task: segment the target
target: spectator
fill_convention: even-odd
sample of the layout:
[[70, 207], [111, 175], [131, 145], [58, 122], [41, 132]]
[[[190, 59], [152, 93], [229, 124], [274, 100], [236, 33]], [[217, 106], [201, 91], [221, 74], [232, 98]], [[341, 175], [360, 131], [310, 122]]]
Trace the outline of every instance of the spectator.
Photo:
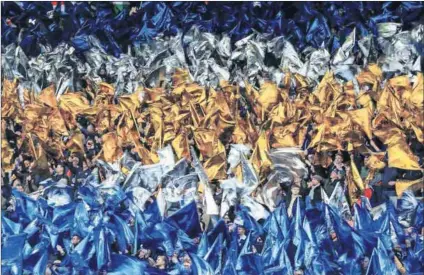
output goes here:
[[307, 193], [310, 198], [312, 203], [317, 203], [322, 201], [322, 197], [321, 193], [323, 189], [322, 188], [321, 184], [323, 180], [323, 178], [322, 177], [318, 175], [314, 175], [313, 177], [312, 175], [312, 179], [308, 184], [308, 186]]

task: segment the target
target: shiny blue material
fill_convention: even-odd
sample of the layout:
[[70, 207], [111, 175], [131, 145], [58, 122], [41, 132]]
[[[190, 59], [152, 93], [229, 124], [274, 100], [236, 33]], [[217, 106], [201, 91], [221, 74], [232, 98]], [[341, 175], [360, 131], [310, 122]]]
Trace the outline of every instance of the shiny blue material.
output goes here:
[[111, 256], [111, 260], [112, 264], [108, 267], [107, 274], [117, 275], [120, 274], [135, 274], [133, 275], [140, 274], [144, 274], [144, 270], [146, 266], [146, 262], [141, 261], [136, 258], [118, 254], [113, 254], [112, 252]]
[[[91, 48], [88, 36], [93, 35], [98, 37], [104, 50], [117, 57], [126, 50], [128, 45], [138, 45], [154, 39], [160, 34], [171, 35], [186, 31], [195, 25], [202, 31], [217, 33], [226, 33], [231, 37], [233, 42], [242, 39], [254, 31], [286, 36], [298, 49], [303, 50], [306, 46], [319, 47], [323, 44], [329, 44], [332, 36], [338, 37], [332, 51], [338, 47], [337, 41], [343, 41], [347, 34], [356, 26], [361, 36], [376, 32], [376, 24], [383, 22], [402, 22], [408, 27], [420, 18], [423, 7], [422, 2], [327, 2], [323, 3], [315, 2], [246, 2], [169, 2], [132, 2], [131, 5], [140, 8], [130, 16], [128, 7], [118, 11], [110, 4], [90, 4], [82, 2], [67, 2], [64, 14], [60, 11], [60, 7], [55, 8], [53, 20], [47, 17], [47, 12], [54, 10], [50, 2], [33, 3], [20, 5], [4, 2], [2, 9], [2, 40], [4, 45], [17, 42], [19, 32], [25, 27], [20, 44], [26, 54], [32, 56], [41, 53], [40, 44], [49, 44], [54, 47], [61, 42], [70, 43], [77, 51], [82, 52]], [[13, 24], [7, 24], [5, 19], [10, 19]], [[29, 19], [34, 20], [30, 24]]]
[[175, 225], [179, 228], [185, 232], [191, 237], [195, 237], [201, 235], [201, 230], [199, 221], [199, 217], [197, 211], [197, 206], [194, 200], [186, 205], [166, 219], [166, 222]]

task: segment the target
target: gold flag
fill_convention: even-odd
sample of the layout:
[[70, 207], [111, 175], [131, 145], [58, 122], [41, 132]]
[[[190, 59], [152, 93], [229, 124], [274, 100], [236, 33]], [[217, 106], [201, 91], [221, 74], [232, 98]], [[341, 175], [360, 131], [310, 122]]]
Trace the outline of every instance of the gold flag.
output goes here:
[[49, 118], [49, 124], [54, 133], [61, 136], [68, 136], [69, 134], [64, 120], [61, 114], [59, 109], [56, 108], [50, 113]]
[[267, 168], [271, 166], [271, 161], [268, 155], [269, 151], [269, 142], [268, 133], [264, 131], [262, 131], [257, 141], [250, 160], [255, 169], [258, 173], [260, 172], [262, 168]]
[[2, 169], [6, 172], [13, 170], [14, 166], [14, 161], [13, 156], [14, 152], [12, 148], [9, 145], [6, 139], [4, 137], [1, 141], [2, 146], [1, 151], [1, 159]]
[[102, 81], [99, 85], [99, 89], [98, 94], [100, 94], [112, 96], [114, 95], [114, 87], [110, 84], [103, 82]]
[[141, 158], [141, 162], [145, 165], [153, 164], [159, 162], [159, 158], [156, 153], [153, 153], [148, 150], [143, 146], [139, 140], [139, 136], [137, 132], [133, 131], [131, 131], [130, 136], [137, 152]]
[[78, 152], [84, 153], [85, 149], [84, 148], [84, 137], [82, 133], [80, 132], [75, 132], [69, 139], [66, 143], [66, 147], [71, 153]]
[[409, 100], [415, 107], [420, 108], [422, 109], [424, 106], [424, 88], [423, 73], [421, 72], [417, 74], [417, 78], [412, 89], [412, 91]]
[[379, 153], [371, 153], [368, 158], [365, 164], [369, 169], [378, 170], [380, 170], [384, 168], [385, 166], [385, 162], [383, 161], [385, 153], [383, 152]]
[[401, 142], [400, 140], [399, 142], [391, 146], [389, 145], [388, 150], [387, 148], [388, 156], [388, 166], [390, 167], [394, 167], [407, 170], [421, 170], [421, 169], [417, 160], [417, 157], [411, 153], [409, 148], [405, 141]]
[[50, 173], [49, 164], [44, 150], [40, 144], [37, 147], [37, 156], [34, 165], [34, 172], [37, 174], [46, 174], [50, 175]]
[[355, 184], [361, 191], [365, 188], [364, 184], [357, 167], [353, 159], [351, 159], [350, 165], [351, 167], [352, 179]]
[[421, 179], [413, 180], [414, 181], [406, 180], [396, 180], [395, 189], [396, 189], [396, 193], [398, 197], [402, 196], [403, 192], [410, 187], [417, 184], [417, 185], [419, 184], [423, 185], [424, 183], [424, 178], [419, 178]]
[[182, 130], [175, 138], [172, 142], [171, 144], [178, 158], [178, 159], [185, 158], [188, 160], [192, 159], [191, 158], [190, 155], [190, 151], [188, 142], [187, 138], [187, 134], [185, 130]]
[[105, 134], [102, 136], [103, 148], [103, 156], [106, 162], [113, 162], [119, 159], [122, 155], [122, 151], [120, 147], [118, 145], [118, 138], [116, 134], [117, 133], [112, 132]]
[[57, 108], [57, 103], [55, 95], [55, 89], [54, 85], [52, 85], [42, 90], [38, 98], [38, 101], [42, 104], [44, 104], [52, 108]]
[[130, 95], [124, 95], [119, 97], [119, 104], [122, 110], [128, 110], [134, 114], [137, 108], [139, 108], [141, 104], [142, 100], [142, 92], [139, 90]]
[[201, 154], [204, 159], [208, 159], [222, 152], [225, 152], [225, 148], [219, 140], [217, 134], [215, 130], [213, 130], [202, 128], [198, 128], [193, 131], [194, 135], [194, 139], [199, 150]]
[[227, 175], [226, 174], [226, 157], [225, 152], [222, 152], [208, 159], [204, 164], [204, 168], [207, 175], [210, 180], [215, 180], [213, 179], [220, 180], [225, 179]]
[[[258, 103], [262, 106], [262, 110], [265, 111], [269, 110], [272, 107], [278, 103], [279, 95], [279, 93], [277, 87], [275, 83], [268, 82], [264, 82], [266, 83], [262, 84], [259, 93], [259, 98], [257, 99]], [[264, 120], [264, 117], [262, 117], [262, 120]]]
[[377, 79], [377, 81], [381, 81], [382, 79], [383, 73], [379, 66], [376, 64], [370, 64], [369, 66], [368, 64], [367, 70], [374, 74]]
[[88, 100], [80, 94], [78, 93], [69, 93], [62, 95], [59, 99], [59, 108], [69, 112], [74, 116], [81, 114], [90, 107]]
[[368, 109], [364, 108], [360, 109], [354, 110], [348, 112], [353, 122], [357, 124], [362, 129], [369, 139], [372, 139], [371, 117], [371, 115]]
[[323, 139], [326, 128], [326, 125], [324, 124], [322, 124], [318, 126], [316, 130], [317, 131], [315, 135], [313, 137], [310, 144], [309, 143], [309, 148], [313, 148], [318, 146], [319, 148], [319, 145]]

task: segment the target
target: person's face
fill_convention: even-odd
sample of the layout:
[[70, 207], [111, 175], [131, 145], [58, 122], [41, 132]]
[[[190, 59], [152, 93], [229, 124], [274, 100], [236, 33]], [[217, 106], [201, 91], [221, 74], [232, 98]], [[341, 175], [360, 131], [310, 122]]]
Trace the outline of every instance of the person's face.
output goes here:
[[25, 160], [24, 162], [24, 166], [25, 168], [29, 168], [30, 166], [30, 161], [29, 160]]
[[86, 146], [87, 144], [87, 149], [91, 150], [89, 149], [94, 149], [94, 142], [91, 140], [87, 141], [87, 142]]
[[225, 223], [229, 223], [230, 221], [230, 219], [228, 215], [226, 214], [224, 217], [224, 219]]
[[86, 161], [84, 161], [83, 164], [83, 169], [84, 171], [88, 169], [88, 166]]
[[72, 162], [74, 166], [78, 166], [79, 164], [79, 159], [76, 157], [74, 157], [72, 161]]
[[19, 179], [15, 179], [13, 183], [13, 186], [16, 187], [19, 185], [21, 185], [21, 181]]
[[317, 179], [313, 178], [311, 182], [313, 186], [318, 186], [319, 185], [319, 181]]
[[23, 185], [20, 185], [16, 186], [16, 189], [21, 192], [24, 192], [24, 190], [22, 186]]
[[75, 235], [74, 235], [71, 240], [72, 245], [77, 245], [80, 241], [80, 237]]
[[144, 259], [149, 257], [150, 255], [149, 250], [145, 249], [141, 249], [141, 251], [140, 251], [138, 256], [140, 257], [138, 258]]
[[186, 270], [190, 270], [191, 266], [191, 260], [186, 258], [185, 257], [183, 264], [183, 265]]
[[245, 228], [241, 227], [238, 227], [238, 235], [243, 236], [245, 235]]
[[330, 175], [331, 179], [334, 180], [338, 179], [339, 178], [337, 172], [336, 171], [332, 171]]
[[343, 160], [341, 156], [340, 155], [336, 155], [335, 160], [335, 164], [341, 164]]
[[365, 260], [362, 261], [362, 266], [364, 270], [365, 268], [365, 271], [368, 267], [369, 263], [369, 259], [367, 257], [363, 259]]
[[61, 165], [57, 165], [56, 169], [56, 173], [59, 175], [62, 175], [64, 172], [64, 167]]
[[156, 262], [157, 265], [160, 266], [164, 266], [165, 264], [165, 256], [158, 256]]
[[308, 161], [312, 163], [314, 162], [314, 157], [315, 159], [314, 154], [309, 154], [308, 157]]
[[294, 185], [291, 189], [293, 195], [298, 195], [300, 191], [299, 187], [295, 186]]

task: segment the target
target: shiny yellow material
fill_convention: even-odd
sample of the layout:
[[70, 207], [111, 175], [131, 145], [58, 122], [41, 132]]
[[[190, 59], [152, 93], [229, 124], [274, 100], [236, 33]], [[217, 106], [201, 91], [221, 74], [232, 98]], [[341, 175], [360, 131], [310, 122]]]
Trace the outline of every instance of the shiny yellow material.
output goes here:
[[395, 184], [395, 187], [396, 193], [398, 197], [402, 196], [403, 192], [409, 188], [410, 187], [417, 184], [423, 184], [424, 180], [424, 178], [421, 178], [413, 181], [405, 180], [397, 180]]
[[1, 161], [2, 169], [6, 172], [13, 170], [14, 166], [13, 154], [14, 154], [13, 150], [10, 146], [5, 138], [3, 138], [1, 142], [2, 146], [1, 151], [2, 149], [2, 154]]
[[102, 136], [103, 148], [103, 153], [104, 159], [108, 162], [114, 162], [118, 160], [122, 155], [122, 151], [120, 147], [118, 145], [118, 136], [113, 131]]
[[[324, 155], [330, 150], [364, 150], [366, 139], [377, 138], [388, 147], [389, 166], [412, 170], [419, 170], [418, 162], [406, 143], [407, 132], [413, 130], [419, 141], [423, 142], [424, 116], [423, 108], [424, 94], [422, 72], [411, 83], [409, 76], [398, 76], [388, 80], [382, 87], [383, 73], [376, 64], [369, 64], [356, 78], [359, 84], [359, 95], [357, 95], [352, 80], [342, 85], [335, 79], [333, 71], [327, 72], [312, 94], [307, 79], [299, 74], [286, 72], [283, 82], [285, 88], [278, 88], [276, 84], [267, 81], [258, 89], [246, 82], [243, 88], [222, 80], [217, 90], [203, 87], [193, 82], [187, 69], [178, 69], [172, 77], [173, 86], [169, 91], [163, 87], [139, 89], [132, 94], [119, 96], [114, 102], [115, 89], [111, 84], [103, 83], [81, 93], [66, 93], [56, 99], [54, 86], [50, 86], [37, 95], [32, 91], [24, 90], [22, 103], [17, 94], [17, 81], [3, 81], [2, 119], [12, 119], [23, 124], [23, 132], [37, 137], [45, 149], [47, 157], [59, 156], [60, 149], [65, 146], [60, 138], [75, 133], [77, 116], [82, 114], [96, 127], [96, 131], [101, 134], [104, 141], [101, 157], [108, 161], [117, 161], [122, 153], [122, 147], [130, 144], [134, 145], [144, 164], [151, 164], [160, 161], [155, 151], [170, 143], [178, 158], [191, 158], [189, 146], [195, 144], [200, 152], [200, 159], [210, 179], [221, 179], [226, 177], [225, 145], [229, 143], [248, 144], [254, 149], [250, 160], [262, 179], [265, 170], [271, 166], [269, 148], [300, 147], [305, 139], [307, 127], [312, 124], [314, 130], [309, 147]], [[81, 151], [81, 139], [73, 134], [66, 146], [73, 151]], [[380, 169], [385, 166], [381, 158], [371, 154], [369, 162], [370, 169]], [[296, 82], [296, 99], [289, 98], [287, 88], [292, 81]], [[352, 166], [352, 181], [358, 189], [364, 188]], [[91, 103], [85, 96], [88, 92], [93, 96]]]
[[387, 149], [388, 155], [388, 163], [389, 167], [394, 167], [407, 170], [421, 170], [421, 169], [418, 162], [418, 157], [417, 157], [411, 153], [409, 148], [406, 142], [400, 142], [391, 146]]

